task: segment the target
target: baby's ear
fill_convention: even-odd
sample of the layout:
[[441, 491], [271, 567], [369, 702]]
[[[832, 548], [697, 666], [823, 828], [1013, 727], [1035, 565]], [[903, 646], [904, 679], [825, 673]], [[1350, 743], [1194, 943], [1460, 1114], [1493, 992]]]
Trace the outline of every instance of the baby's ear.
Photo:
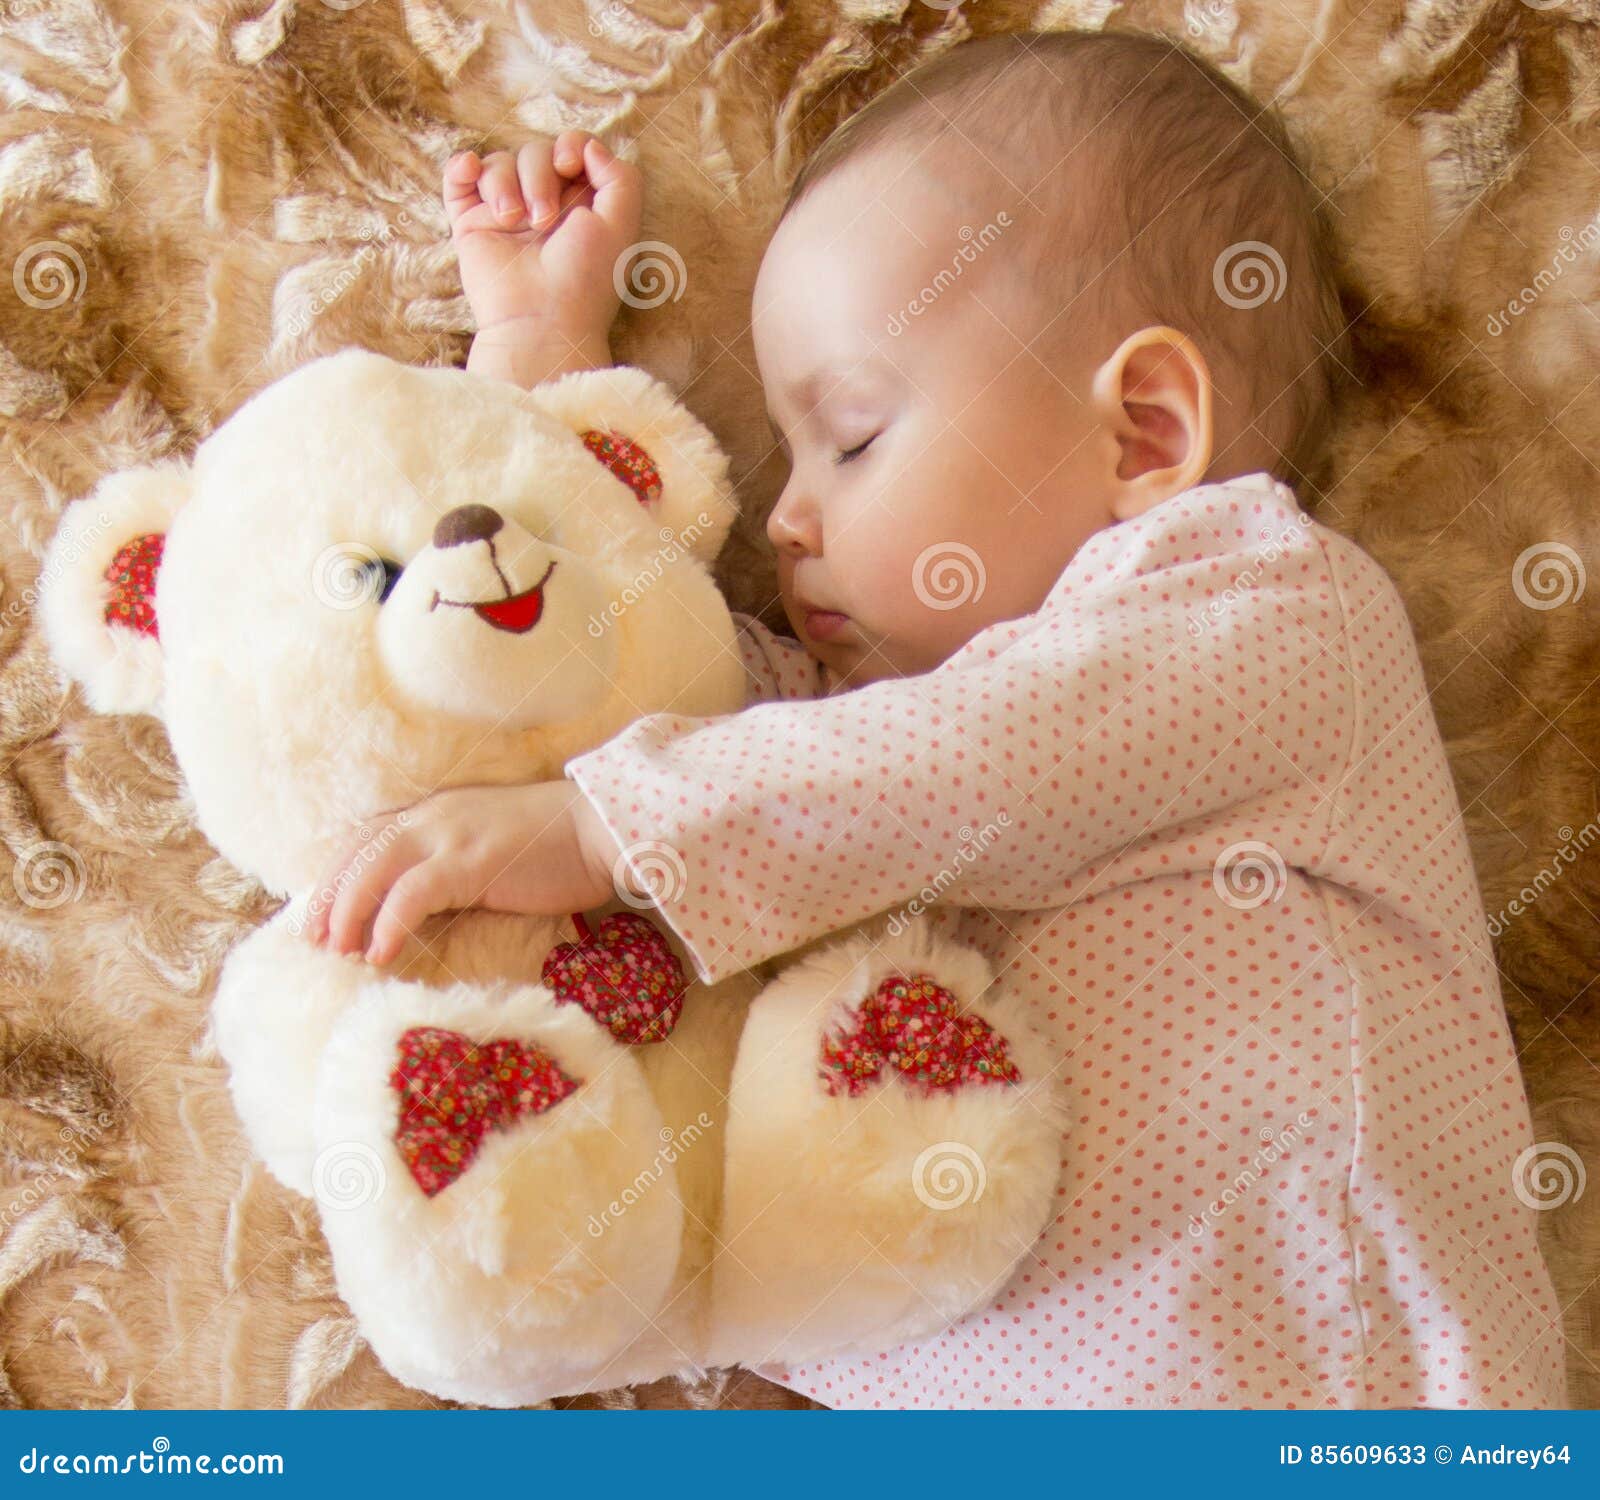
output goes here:
[[37, 586], [38, 613], [53, 657], [65, 677], [81, 684], [90, 707], [101, 713], [158, 713], [164, 676], [156, 603], [156, 583], [168, 527], [189, 494], [190, 468], [183, 460], [170, 461], [107, 475], [90, 495], [69, 505], [45, 554]]
[[638, 367], [623, 365], [570, 373], [532, 389], [528, 398], [578, 435], [600, 463], [627, 486], [663, 534], [710, 566], [737, 514], [728, 480], [728, 460], [707, 428], [686, 409], [667, 386]]

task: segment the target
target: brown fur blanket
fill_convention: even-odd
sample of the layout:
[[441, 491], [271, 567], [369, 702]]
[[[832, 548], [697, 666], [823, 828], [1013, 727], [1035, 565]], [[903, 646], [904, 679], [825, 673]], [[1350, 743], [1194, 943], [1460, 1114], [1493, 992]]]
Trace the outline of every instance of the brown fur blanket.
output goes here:
[[[31, 1406], [406, 1405], [422, 1402], [379, 1369], [335, 1295], [315, 1217], [246, 1158], [207, 1031], [207, 1004], [222, 956], [271, 904], [202, 842], [158, 724], [97, 718], [57, 686], [30, 608], [41, 552], [62, 509], [109, 469], [188, 448], [251, 393], [309, 357], [355, 342], [415, 362], [461, 363], [471, 328], [437, 198], [441, 162], [455, 148], [503, 146], [571, 124], [599, 130], [646, 169], [646, 238], [661, 242], [658, 290], [624, 312], [615, 352], [673, 381], [733, 454], [746, 520], [720, 571], [736, 605], [757, 609], [773, 596], [760, 521], [783, 473], [766, 433], [748, 337], [748, 290], [789, 175], [827, 128], [910, 64], [976, 30], [1119, 26], [1173, 33], [1283, 110], [1334, 210], [1363, 389], [1341, 412], [1328, 468], [1306, 502], [1377, 555], [1409, 599], [1473, 840], [1537, 1122], [1552, 1167], [1542, 1228], [1566, 1314], [1575, 1401], [1600, 1403], [1600, 1191], [1584, 1192], [1583, 1168], [1600, 1169], [1600, 855], [1590, 848], [1600, 807], [1600, 586], [1584, 588], [1600, 464], [1600, 73], [1595, 0], [977, 0], [766, 0], [0, 0], [0, 826], [13, 877], [0, 880], [0, 1402]], [[802, 1404], [750, 1376], [602, 1397], [605, 1404]]]

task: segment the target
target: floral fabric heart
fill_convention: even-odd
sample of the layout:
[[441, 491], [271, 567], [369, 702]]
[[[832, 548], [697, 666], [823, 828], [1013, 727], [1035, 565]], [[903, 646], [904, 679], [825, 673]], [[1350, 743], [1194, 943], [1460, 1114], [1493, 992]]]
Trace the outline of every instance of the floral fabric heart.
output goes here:
[[823, 1036], [820, 1073], [830, 1094], [858, 1095], [879, 1080], [886, 1068], [928, 1092], [953, 1090], [967, 1084], [1019, 1083], [1021, 1077], [1004, 1037], [979, 1016], [961, 1012], [952, 993], [926, 975], [888, 975], [857, 1007], [855, 1028], [838, 1036]]
[[671, 1033], [681, 1013], [686, 987], [680, 962], [656, 926], [635, 912], [609, 914], [592, 933], [580, 913], [573, 916], [581, 941], [555, 945], [545, 960], [541, 976], [561, 1003], [577, 1003], [621, 1041], [633, 1046], [661, 1042]]
[[399, 1037], [400, 1058], [389, 1081], [400, 1097], [400, 1117], [394, 1140], [415, 1182], [430, 1198], [461, 1176], [478, 1153], [484, 1136], [492, 1129], [506, 1127], [527, 1116], [545, 1112], [577, 1088], [580, 1081], [567, 1076], [541, 1048], [512, 1039], [495, 1039], [477, 1044], [460, 1032], [440, 1027], [412, 1027]]

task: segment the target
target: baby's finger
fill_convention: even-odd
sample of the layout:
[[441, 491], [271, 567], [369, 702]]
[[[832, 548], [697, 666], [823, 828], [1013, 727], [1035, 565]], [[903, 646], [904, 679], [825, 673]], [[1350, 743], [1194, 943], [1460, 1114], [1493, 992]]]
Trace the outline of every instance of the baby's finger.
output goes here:
[[481, 202], [478, 184], [484, 163], [473, 150], [454, 154], [446, 163], [443, 176], [443, 198], [447, 211], [447, 217], [452, 224], [460, 214]]
[[622, 238], [632, 240], [637, 233], [640, 222], [642, 203], [642, 177], [637, 167], [617, 157], [598, 139], [591, 138], [585, 150], [585, 164], [588, 177], [596, 190], [592, 210]]
[[383, 965], [391, 961], [403, 945], [406, 937], [412, 934], [428, 916], [451, 905], [445, 867], [436, 859], [411, 867], [390, 888], [373, 922], [371, 938], [364, 956], [369, 964]]
[[338, 894], [348, 880], [360, 844], [352, 838], [337, 858], [325, 867], [308, 900], [306, 916], [301, 930], [304, 937], [313, 944], [321, 944], [328, 935], [330, 918]]
[[531, 222], [537, 227], [553, 218], [559, 210], [563, 179], [554, 166], [552, 150], [548, 142], [540, 140], [526, 143], [517, 154], [518, 175]]
[[368, 923], [391, 886], [394, 876], [403, 869], [403, 860], [393, 858], [387, 854], [359, 861], [353, 875], [344, 882], [335, 899], [328, 921], [328, 947], [334, 952], [342, 954], [357, 952], [364, 942]]
[[482, 158], [472, 149], [453, 153], [446, 161], [443, 172], [443, 178], [447, 195], [452, 191], [460, 193], [464, 187], [470, 187], [476, 183], [484, 165]]
[[315, 887], [309, 900], [306, 916], [301, 928], [301, 936], [314, 945], [321, 944], [327, 935], [329, 917], [336, 887], [333, 882], [334, 876], [322, 881]]
[[518, 218], [524, 211], [520, 185], [518, 181], [516, 160], [510, 152], [500, 151], [492, 154], [488, 157], [478, 183], [478, 189], [483, 200], [502, 221]]
[[583, 171], [585, 162], [585, 148], [588, 142], [595, 139], [590, 132], [578, 129], [570, 129], [560, 133], [556, 138], [553, 150], [553, 162], [556, 170], [569, 179], [577, 176]]

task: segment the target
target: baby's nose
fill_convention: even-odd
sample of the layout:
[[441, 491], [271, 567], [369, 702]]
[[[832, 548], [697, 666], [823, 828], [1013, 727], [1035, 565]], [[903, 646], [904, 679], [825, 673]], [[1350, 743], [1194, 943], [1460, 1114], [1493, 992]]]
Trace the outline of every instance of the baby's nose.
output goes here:
[[766, 531], [769, 539], [775, 549], [803, 555], [820, 553], [820, 530], [814, 507], [803, 505], [785, 492], [769, 514]]
[[475, 541], [489, 541], [505, 524], [501, 515], [492, 507], [479, 503], [470, 503], [453, 508], [440, 517], [433, 531], [433, 545], [440, 549]]

